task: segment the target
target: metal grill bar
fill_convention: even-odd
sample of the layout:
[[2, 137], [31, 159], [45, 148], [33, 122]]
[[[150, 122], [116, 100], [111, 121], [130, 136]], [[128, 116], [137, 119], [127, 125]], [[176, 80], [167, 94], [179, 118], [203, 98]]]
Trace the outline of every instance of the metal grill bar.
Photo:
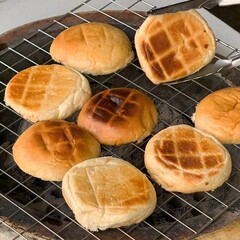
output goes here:
[[[45, 199], [40, 196], [42, 195], [37, 194], [25, 185], [14, 178], [6, 172], [5, 172], [1, 169], [0, 169], [2, 173], [6, 174], [7, 176], [18, 183], [18, 186], [21, 186], [25, 188], [30, 192], [35, 195], [43, 201], [45, 202], [53, 208], [54, 208], [54, 210], [58, 211], [63, 215], [68, 218], [82, 228], [80, 224], [78, 224], [75, 220], [71, 218], [67, 215], [61, 211], [49, 202], [45, 200]], [[36, 219], [31, 215], [27, 212], [21, 207], [16, 204], [4, 195], [2, 194], [0, 194], [0, 196], [8, 201], [12, 204], [17, 207], [22, 211], [31, 217], [38, 223], [47, 228], [48, 227], [43, 224], [37, 219]], [[97, 237], [91, 233], [90, 231], [86, 230], [84, 231], [86, 231], [95, 237]], [[49, 230], [55, 235], [57, 234], [50, 229]], [[59, 235], [58, 237], [60, 237]], [[99, 238], [95, 238], [97, 239]]]
[[30, 59], [24, 55], [15, 50], [10, 47], [9, 46], [9, 50], [10, 50], [22, 57], [22, 58], [27, 60], [35, 65], [39, 65], [38, 64]]
[[177, 194], [176, 193], [172, 193], [173, 195], [179, 198], [184, 202], [186, 203], [194, 209], [200, 212], [201, 212], [201, 214], [208, 218], [212, 221], [212, 218], [208, 216], [208, 215], [201, 211], [197, 208], [188, 202]]
[[[21, 211], [22, 211], [30, 217], [33, 218], [33, 219], [44, 227], [46, 228], [55, 235], [57, 234], [49, 228], [43, 224], [37, 219], [27, 212], [22, 208], [21, 207]], [[17, 207], [20, 207], [8, 198], [6, 197], [2, 194], [0, 194], [1, 197], [6, 199], [7, 200], [13, 205]]]
[[40, 50], [41, 50], [47, 54], [50, 55], [50, 53], [37, 45], [28, 40], [29, 39], [24, 38], [23, 40], [32, 45]]
[[[27, 182], [33, 177], [27, 177], [23, 181], [19, 181], [12, 173], [17, 166], [14, 164], [5, 169], [1, 169], [0, 173], [0, 177], [6, 177], [17, 185], [10, 190], [0, 195], [0, 202], [2, 198], [18, 209], [9, 215], [10, 218], [16, 216], [19, 212], [23, 212], [35, 221], [35, 222], [20, 232], [11, 227], [5, 220], [2, 220], [0, 215], [0, 223], [6, 226], [17, 234], [16, 239], [20, 237], [27, 239], [24, 234], [30, 231], [39, 224], [58, 239], [64, 239], [61, 235], [74, 223], [79, 229], [87, 234], [83, 239], [88, 239], [88, 235], [95, 239], [102, 239], [101, 233], [93, 233], [82, 228], [80, 224], [73, 218], [66, 214], [61, 208], [65, 205], [64, 202], [56, 206], [50, 201], [43, 196], [55, 188], [61, 190], [61, 186], [54, 182], [44, 191], [39, 194], [27, 186]], [[148, 220], [143, 221], [143, 224], [149, 228], [155, 236], [150, 239], [172, 239], [170, 231], [179, 224], [181, 227], [190, 231], [189, 239], [195, 236], [203, 231], [240, 199], [240, 190], [235, 187], [230, 180], [224, 184], [238, 194], [238, 197], [227, 204], [212, 193], [205, 192], [203, 197], [199, 200], [193, 203], [176, 193], [169, 192], [162, 202], [158, 204], [157, 209], [160, 214], [164, 214], [172, 219], [170, 224], [163, 228], [159, 225], [154, 225]], [[18, 65], [26, 61], [34, 65], [39, 65], [33, 58], [39, 51], [50, 57], [39, 64], [48, 64], [51, 60], [49, 52], [47, 49], [49, 44], [56, 37], [47, 31], [55, 25], [65, 28], [70, 27], [63, 21], [69, 16], [75, 17], [78, 21], [91, 22], [75, 12], [85, 8], [95, 11], [101, 14], [124, 27], [124, 30], [129, 29], [134, 33], [137, 28], [119, 19], [122, 13], [127, 12], [132, 14], [140, 19], [144, 20], [145, 17], [133, 9], [139, 4], [145, 4], [147, 11], [156, 6], [148, 2], [139, 0], [131, 2], [127, 8], [117, 0], [108, 0], [105, 5], [98, 9], [92, 4], [93, 0], [87, 0], [63, 16], [54, 20], [52, 24], [43, 29], [38, 29], [38, 31], [30, 36], [22, 39], [19, 43], [14, 46], [8, 48], [3, 54], [10, 52], [20, 59], [10, 64], [6, 63], [4, 58], [0, 61], [0, 65], [5, 67], [0, 73], [3, 75], [10, 71], [18, 74]], [[198, 102], [194, 95], [188, 94], [188, 89], [195, 86], [201, 90], [209, 93], [215, 90], [221, 84], [225, 84], [224, 86], [234, 85], [229, 79], [216, 75], [219, 81], [214, 87], [210, 87], [203, 81], [193, 81], [186, 83], [181, 88], [181, 84], [175, 85], [165, 84], [166, 90], [175, 93], [166, 99], [158, 96], [159, 86], [153, 86], [147, 89], [139, 83], [145, 75], [135, 60], [129, 66], [140, 72], [132, 79], [127, 78], [122, 71], [117, 72], [103, 80], [89, 75], [88, 78], [92, 83], [96, 83], [96, 88], [100, 87], [107, 90], [112, 77], [117, 77], [123, 81], [125, 87], [129, 87], [133, 86], [145, 92], [158, 103], [168, 108], [176, 115], [170, 120], [177, 120], [179, 115], [189, 120], [192, 116], [189, 112]], [[21, 116], [1, 102], [0, 106], [3, 110], [0, 111], [6, 111], [18, 117], [12, 124], [5, 124], [0, 121], [1, 134], [12, 134], [17, 138], [19, 135], [18, 130], [13, 127], [22, 120]], [[26, 210], [37, 198], [53, 209], [39, 219], [30, 214]], [[55, 230], [43, 223], [44, 219], [56, 211], [61, 216], [70, 221], [60, 229]], [[16, 203], [9, 197], [20, 186], [35, 196], [23, 206]], [[135, 239], [134, 233], [142, 228], [137, 225], [128, 229], [122, 228], [116, 229], [117, 239]], [[220, 211], [212, 216], [201, 210], [201, 205], [209, 199], [216, 201], [221, 207]], [[186, 223], [185, 218], [194, 210], [205, 219], [199, 229], [194, 229], [190, 223]], [[181, 204], [188, 207], [179, 217], [164, 208], [176, 199]], [[131, 143], [130, 146], [131, 151], [125, 155], [128, 157], [136, 152], [141, 155], [144, 154], [144, 147], [145, 142], [139, 144]], [[112, 16], [104, 10], [115, 5], [123, 10], [118, 17]], [[189, 105], [184, 110], [175, 105], [175, 99], [182, 98], [189, 101]], [[6, 147], [0, 146], [0, 153], [12, 158], [11, 148], [11, 144]], [[216, 39], [217, 43], [231, 49], [230, 55], [240, 51], [219, 39]], [[119, 153], [116, 149], [103, 146], [103, 150], [110, 155], [118, 157]], [[36, 49], [27, 54], [23, 54], [19, 49], [22, 43], [30, 47]], [[34, 39], [38, 34], [47, 37], [48, 41], [45, 44], [35, 43]], [[165, 126], [171, 125], [170, 121], [163, 118], [158, 121]], [[147, 171], [142, 164], [139, 168], [143, 172]], [[164, 193], [159, 189], [160, 192], [158, 196], [160, 199]], [[240, 150], [240, 147], [236, 145], [234, 151]], [[238, 173], [239, 169], [236, 164], [235, 168]], [[6, 84], [1, 82], [2, 86], [5, 88]]]
[[190, 227], [182, 222], [180, 222], [182, 221], [172, 215], [170, 214], [168, 214], [170, 213], [164, 210], [165, 209], [160, 208], [161, 210], [162, 211], [173, 218], [179, 223], [183, 225], [188, 229], [194, 233], [195, 235], [196, 233], [196, 231], [195, 231]]
[[[132, 8], [139, 2], [141, 1], [137, 1], [135, 2], [131, 5], [128, 7], [128, 11], [132, 12], [131, 13], [136, 15], [140, 17], [141, 18], [145, 19], [145, 17], [144, 17], [140, 14], [134, 11], [130, 10]], [[118, 3], [114, 0], [111, 0], [111, 2], [118, 6], [119, 6], [123, 9], [126, 10], [126, 9], [123, 5]]]

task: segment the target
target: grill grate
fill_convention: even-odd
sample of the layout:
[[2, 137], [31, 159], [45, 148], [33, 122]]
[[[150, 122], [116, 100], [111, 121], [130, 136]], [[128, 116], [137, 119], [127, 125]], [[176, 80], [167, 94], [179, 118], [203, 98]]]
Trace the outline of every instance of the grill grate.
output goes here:
[[[17, 138], [31, 123], [21, 118], [21, 116], [5, 105], [3, 100], [6, 84], [16, 73], [32, 65], [49, 64], [53, 63], [49, 54], [49, 48], [54, 38], [63, 30], [78, 23], [96, 21], [112, 24], [125, 31], [131, 40], [134, 48], [133, 38], [136, 30], [145, 19], [145, 14], [137, 9], [149, 10], [155, 6], [145, 1], [105, 0], [100, 3], [96, 0], [87, 0], [63, 16], [56, 19], [44, 29], [40, 29], [30, 36], [19, 40], [16, 44], [0, 52], [0, 137], [0, 227], [4, 233], [0, 232], [0, 239], [75, 239], [75, 238], [88, 240], [93, 239], [139, 239], [143, 240], [172, 239], [191, 239], [209, 229], [213, 229], [230, 220], [236, 219], [239, 215], [240, 195], [240, 164], [238, 160], [240, 149], [239, 145], [231, 145], [227, 146], [233, 160], [233, 170], [230, 178], [224, 185], [213, 192], [205, 192], [186, 195], [178, 193], [166, 192], [152, 181], [157, 191], [158, 203], [155, 212], [147, 219], [139, 224], [100, 232], [93, 233], [84, 229], [76, 222], [72, 213], [66, 204], [61, 193], [61, 183], [45, 182], [23, 173], [15, 164], [12, 158], [12, 146]], [[88, 76], [93, 94], [109, 88], [120, 87], [129, 87], [136, 88], [146, 93], [154, 102], [158, 110], [159, 116], [158, 124], [152, 135], [168, 126], [182, 123], [192, 125], [191, 117], [199, 100], [211, 92], [224, 87], [239, 85], [236, 80], [240, 75], [239, 69], [233, 69], [220, 74], [210, 76], [194, 81], [184, 82], [172, 85], [168, 84], [157, 86], [152, 84], [141, 70], [136, 57], [128, 67], [113, 74], [104, 76]], [[147, 174], [143, 161], [144, 148], [151, 135], [141, 143], [134, 143], [116, 147], [102, 146], [101, 156], [111, 155], [127, 160]], [[235, 54], [238, 50], [216, 38], [218, 49], [224, 49], [225, 57]], [[77, 113], [67, 120], [76, 121]], [[96, 10], [96, 4], [102, 5]]]

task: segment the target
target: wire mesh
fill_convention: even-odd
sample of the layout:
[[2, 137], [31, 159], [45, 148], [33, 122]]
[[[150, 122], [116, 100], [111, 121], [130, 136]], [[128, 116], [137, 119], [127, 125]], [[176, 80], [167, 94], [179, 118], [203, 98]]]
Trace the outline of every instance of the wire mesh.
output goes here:
[[[218, 226], [219, 218], [223, 222], [238, 215], [238, 211], [240, 195], [239, 183], [240, 175], [240, 168], [238, 158], [240, 154], [240, 149], [238, 145], [231, 145], [227, 146], [233, 160], [233, 170], [230, 178], [224, 185], [213, 192], [205, 192], [185, 195], [178, 193], [166, 192], [154, 183], [146, 171], [143, 162], [143, 156], [146, 143], [152, 135], [168, 126], [182, 123], [192, 125], [191, 117], [195, 110], [196, 104], [204, 97], [211, 92], [225, 87], [239, 85], [237, 81], [240, 75], [239, 69], [232, 69], [223, 73], [210, 76], [194, 81], [184, 82], [173, 85], [167, 84], [158, 86], [151, 83], [141, 69], [137, 57], [125, 68], [113, 74], [95, 77], [87, 76], [94, 94], [106, 89], [117, 87], [130, 87], [138, 89], [147, 94], [154, 102], [158, 110], [159, 119], [157, 126], [152, 134], [141, 143], [135, 143], [124, 145], [118, 147], [102, 146], [101, 156], [110, 155], [125, 159], [138, 168], [148, 176], [156, 189], [158, 200], [156, 209], [152, 215], [141, 223], [125, 227], [98, 232], [90, 232], [83, 228], [74, 218], [73, 214], [66, 204], [61, 193], [61, 183], [41, 181], [22, 172], [15, 164], [12, 157], [12, 147], [19, 135], [32, 124], [24, 119], [17, 113], [5, 105], [3, 100], [6, 84], [16, 73], [30, 66], [53, 63], [48, 50], [53, 40], [61, 31], [77, 23], [99, 21], [114, 25], [126, 32], [132, 42], [134, 48], [133, 38], [137, 29], [146, 18], [144, 13], [137, 10], [143, 8], [147, 11], [155, 6], [145, 1], [139, 1], [107, 0], [101, 1], [101, 6], [96, 10], [96, 0], [87, 0], [66, 14], [53, 20], [51, 24], [22, 39], [15, 44], [2, 51], [0, 57], [0, 95], [1, 99], [0, 106], [0, 167], [0, 228], [4, 229], [4, 236], [0, 239], [76, 239], [129, 239], [153, 240], [162, 239], [191, 239], [213, 226]], [[238, 50], [216, 38], [218, 48], [227, 48], [228, 56], [237, 52]], [[75, 121], [78, 113], [72, 115], [69, 120]]]

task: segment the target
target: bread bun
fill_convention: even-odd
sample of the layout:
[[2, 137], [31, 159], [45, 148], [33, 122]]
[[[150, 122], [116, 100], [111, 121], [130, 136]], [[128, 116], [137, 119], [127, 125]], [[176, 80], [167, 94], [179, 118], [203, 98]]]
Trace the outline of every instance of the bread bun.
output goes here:
[[110, 228], [114, 228], [131, 225], [140, 222], [149, 216], [154, 210], [156, 206], [156, 193], [154, 187], [145, 175], [135, 167], [126, 161], [108, 156], [99, 158], [91, 159], [78, 164], [69, 170], [64, 177], [62, 184], [63, 195], [68, 205], [72, 210], [76, 219], [83, 227], [92, 231], [104, 230]]
[[220, 186], [229, 178], [232, 167], [231, 158], [228, 152], [222, 144], [214, 137], [204, 132], [192, 127], [185, 125], [177, 125], [166, 128], [158, 133], [150, 139], [146, 146], [144, 159], [147, 170], [157, 183], [162, 186], [165, 190], [186, 193], [192, 193], [213, 190]]
[[151, 133], [157, 122], [157, 112], [153, 102], [143, 93], [135, 89], [127, 88], [115, 88], [106, 90], [99, 93], [89, 99], [80, 112], [78, 119], [78, 125], [87, 130], [94, 136], [97, 138], [100, 143], [108, 145], [119, 145], [137, 141], [141, 141]]
[[91, 96], [91, 90], [87, 79], [81, 74], [75, 71], [60, 65], [52, 64], [54, 65], [42, 65], [30, 67], [20, 72], [13, 77], [7, 85], [4, 98], [6, 105], [11, 107], [25, 118], [33, 122], [50, 119], [62, 119], [66, 118], [76, 111], [80, 109], [83, 105]]
[[199, 70], [211, 61], [215, 55], [216, 47], [215, 38], [213, 33], [207, 23], [197, 11], [193, 10], [183, 11], [159, 15], [150, 15], [143, 23], [137, 31], [135, 37], [135, 46], [140, 64], [147, 77], [155, 84], [173, 81], [187, 76]]
[[131, 62], [134, 56], [130, 41], [125, 33], [121, 30], [111, 25], [99, 22], [93, 22], [91, 23], [84, 23], [70, 27], [59, 34], [52, 43], [50, 49], [50, 53], [53, 59], [56, 61], [73, 68], [81, 72], [94, 75], [100, 75], [112, 73], [126, 66], [130, 62]]
[[16, 163], [21, 170], [35, 177], [40, 178], [43, 180], [57, 181], [61, 181], [65, 173], [73, 166], [78, 163], [90, 158], [98, 157], [100, 153], [100, 144], [94, 137], [85, 130], [73, 123], [67, 122], [63, 120], [44, 120], [33, 125], [24, 132], [22, 133], [13, 146], [13, 156]]
[[220, 141], [224, 144], [240, 144], [240, 121], [239, 123], [240, 115], [240, 87], [230, 87], [232, 88], [227, 88], [216, 91], [208, 95], [204, 98], [197, 104], [195, 113], [192, 119], [195, 123], [195, 127], [208, 133], [216, 137]]

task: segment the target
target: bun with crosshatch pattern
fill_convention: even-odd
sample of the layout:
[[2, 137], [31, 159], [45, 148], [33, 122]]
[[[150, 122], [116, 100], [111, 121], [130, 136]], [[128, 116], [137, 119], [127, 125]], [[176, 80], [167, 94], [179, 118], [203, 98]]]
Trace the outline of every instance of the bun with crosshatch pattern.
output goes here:
[[64, 119], [71, 115], [74, 112], [80, 109], [83, 105], [91, 96], [91, 89], [88, 81], [82, 74], [63, 66], [55, 64], [50, 65], [40, 65], [27, 68], [21, 71], [12, 78], [7, 85], [4, 98], [6, 105], [11, 107], [25, 118], [33, 122], [50, 119]]
[[35, 177], [48, 181], [62, 181], [64, 174], [73, 166], [78, 163], [88, 159], [98, 157], [101, 149], [98, 141], [89, 133], [85, 130], [80, 128], [77, 124], [61, 120], [44, 120], [34, 124], [22, 133], [13, 146], [13, 156], [16, 163], [21, 170]]
[[92, 231], [104, 230], [110, 228], [115, 228], [138, 223], [142, 221], [150, 215], [155, 210], [157, 199], [155, 190], [152, 184], [146, 176], [138, 169], [127, 161], [109, 156], [107, 156], [88, 160], [76, 165], [65, 174], [62, 184], [62, 189], [63, 195], [68, 205], [72, 210], [77, 221], [84, 227]]
[[202, 131], [187, 125], [175, 125], [162, 130], [150, 139], [146, 146], [144, 159], [147, 170], [156, 182], [164, 188], [165, 190], [184, 193], [190, 193], [213, 190], [222, 185], [227, 180], [230, 175], [232, 167], [231, 158], [229, 153], [223, 145], [214, 137]]
[[155, 106], [152, 100], [147, 95], [140, 91], [132, 88], [114, 88], [100, 92], [88, 100], [81, 110], [78, 117], [78, 125], [89, 131], [92, 135], [96, 137], [100, 143], [108, 145], [119, 145], [137, 141], [141, 141], [150, 134], [157, 123], [158, 114]]
[[159, 15], [152, 15], [147, 18], [136, 32], [135, 39], [135, 46], [140, 64], [147, 77], [155, 84], [173, 81], [187, 76], [199, 70], [211, 61], [215, 55], [216, 47], [215, 38], [213, 33], [207, 23], [197, 11], [193, 10], [181, 11], [175, 13], [171, 13]]

